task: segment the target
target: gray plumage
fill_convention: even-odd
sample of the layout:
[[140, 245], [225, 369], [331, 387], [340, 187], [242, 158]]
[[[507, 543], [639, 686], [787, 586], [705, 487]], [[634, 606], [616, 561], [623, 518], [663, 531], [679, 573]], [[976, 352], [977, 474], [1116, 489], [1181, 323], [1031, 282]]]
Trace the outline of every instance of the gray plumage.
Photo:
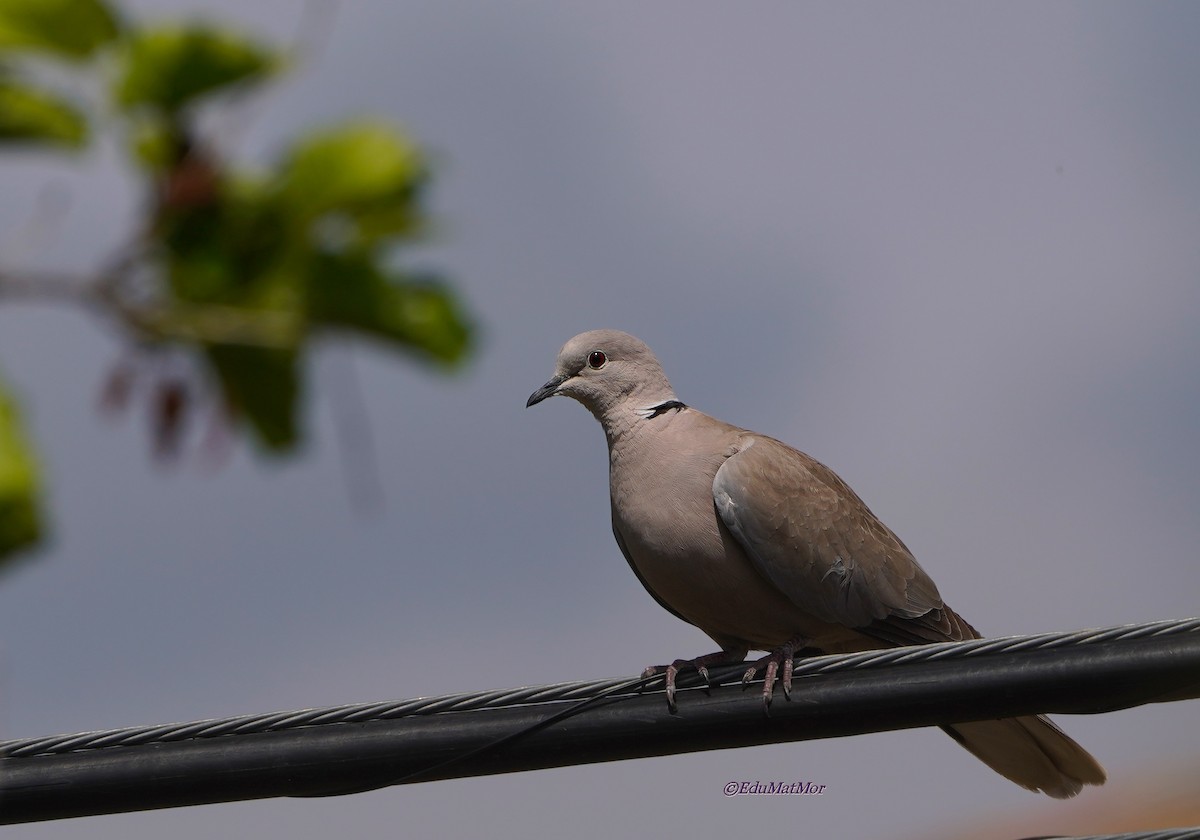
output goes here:
[[[637, 338], [615, 330], [598, 330], [575, 336], [559, 352], [554, 377], [529, 398], [527, 406], [559, 394], [577, 399], [601, 422], [608, 442], [613, 533], [636, 577], [663, 608], [707, 633], [722, 651], [665, 668], [672, 703], [677, 668], [743, 660], [750, 650], [768, 651], [765, 698], [769, 702], [777, 668], [782, 667], [785, 696], [790, 689], [791, 651], [802, 649], [833, 653], [979, 637], [978, 633], [943, 601], [934, 583], [902, 542], [830, 468], [779, 441], [717, 420], [679, 402], [655, 355]], [[1043, 716], [943, 726], [952, 737], [997, 772], [1024, 787], [1060, 798], [1076, 795], [1084, 784], [1102, 784], [1106, 777], [1099, 763]]]

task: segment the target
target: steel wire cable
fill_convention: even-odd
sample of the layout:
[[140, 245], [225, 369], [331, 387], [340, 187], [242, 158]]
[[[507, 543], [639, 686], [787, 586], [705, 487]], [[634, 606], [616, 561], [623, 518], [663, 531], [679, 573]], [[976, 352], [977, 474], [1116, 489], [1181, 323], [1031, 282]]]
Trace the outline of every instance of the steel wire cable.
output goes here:
[[[508, 707], [574, 702], [571, 712], [585, 708], [589, 701], [627, 694], [633, 695], [662, 688], [662, 676], [638, 679], [622, 678], [570, 682], [446, 695], [239, 716], [226, 718], [0, 741], [0, 757], [11, 759], [110, 748], [286, 730], [305, 727], [388, 720], [412, 716], [465, 712]], [[1200, 632], [1200, 617], [1077, 631], [1003, 637], [885, 649], [851, 654], [817, 656], [796, 660], [794, 678], [920, 662], [975, 658], [1020, 651], [1049, 650]], [[710, 684], [717, 685], [740, 681], [746, 668], [744, 664], [711, 669]], [[704, 685], [697, 674], [680, 675], [680, 689]]]

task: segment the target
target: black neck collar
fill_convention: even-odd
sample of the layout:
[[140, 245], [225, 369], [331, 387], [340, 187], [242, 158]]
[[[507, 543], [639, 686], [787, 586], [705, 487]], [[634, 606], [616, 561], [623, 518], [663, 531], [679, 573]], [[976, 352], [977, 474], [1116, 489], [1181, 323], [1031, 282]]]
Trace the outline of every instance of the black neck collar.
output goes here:
[[645, 419], [652, 419], [672, 410], [676, 411], [680, 411], [687, 408], [686, 404], [676, 399], [671, 399], [650, 407], [643, 410]]

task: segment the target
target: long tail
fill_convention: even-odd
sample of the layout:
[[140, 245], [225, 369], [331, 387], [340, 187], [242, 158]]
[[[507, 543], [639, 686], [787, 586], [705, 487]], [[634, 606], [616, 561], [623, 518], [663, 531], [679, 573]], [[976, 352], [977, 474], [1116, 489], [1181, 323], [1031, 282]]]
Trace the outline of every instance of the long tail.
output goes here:
[[1106, 779], [1106, 773], [1097, 760], [1044, 716], [1024, 717], [956, 724], [942, 727], [952, 738], [993, 770], [1026, 789], [1043, 792], [1052, 797], [1063, 799], [1077, 795], [1084, 785], [1101, 785]]

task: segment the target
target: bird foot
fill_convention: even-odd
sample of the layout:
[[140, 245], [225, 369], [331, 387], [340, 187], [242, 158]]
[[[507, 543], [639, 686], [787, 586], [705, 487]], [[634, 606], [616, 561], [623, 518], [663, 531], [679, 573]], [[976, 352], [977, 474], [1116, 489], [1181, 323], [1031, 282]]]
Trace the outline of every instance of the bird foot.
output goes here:
[[669, 710], [672, 714], [677, 711], [676, 698], [676, 677], [681, 670], [695, 669], [705, 682], [709, 682], [708, 666], [735, 664], [744, 660], [744, 651], [740, 652], [719, 651], [689, 660], [677, 659], [669, 665], [661, 666], [649, 666], [642, 673], [643, 678], [665, 674], [665, 691]]
[[[764, 671], [763, 703], [764, 711], [768, 711], [772, 701], [775, 682], [779, 678], [785, 699], [790, 702], [795, 652], [804, 647], [804, 640], [798, 637], [786, 643], [752, 664], [743, 675], [742, 682], [744, 686], [755, 678], [760, 669]], [[779, 673], [782, 668], [781, 679]]]

